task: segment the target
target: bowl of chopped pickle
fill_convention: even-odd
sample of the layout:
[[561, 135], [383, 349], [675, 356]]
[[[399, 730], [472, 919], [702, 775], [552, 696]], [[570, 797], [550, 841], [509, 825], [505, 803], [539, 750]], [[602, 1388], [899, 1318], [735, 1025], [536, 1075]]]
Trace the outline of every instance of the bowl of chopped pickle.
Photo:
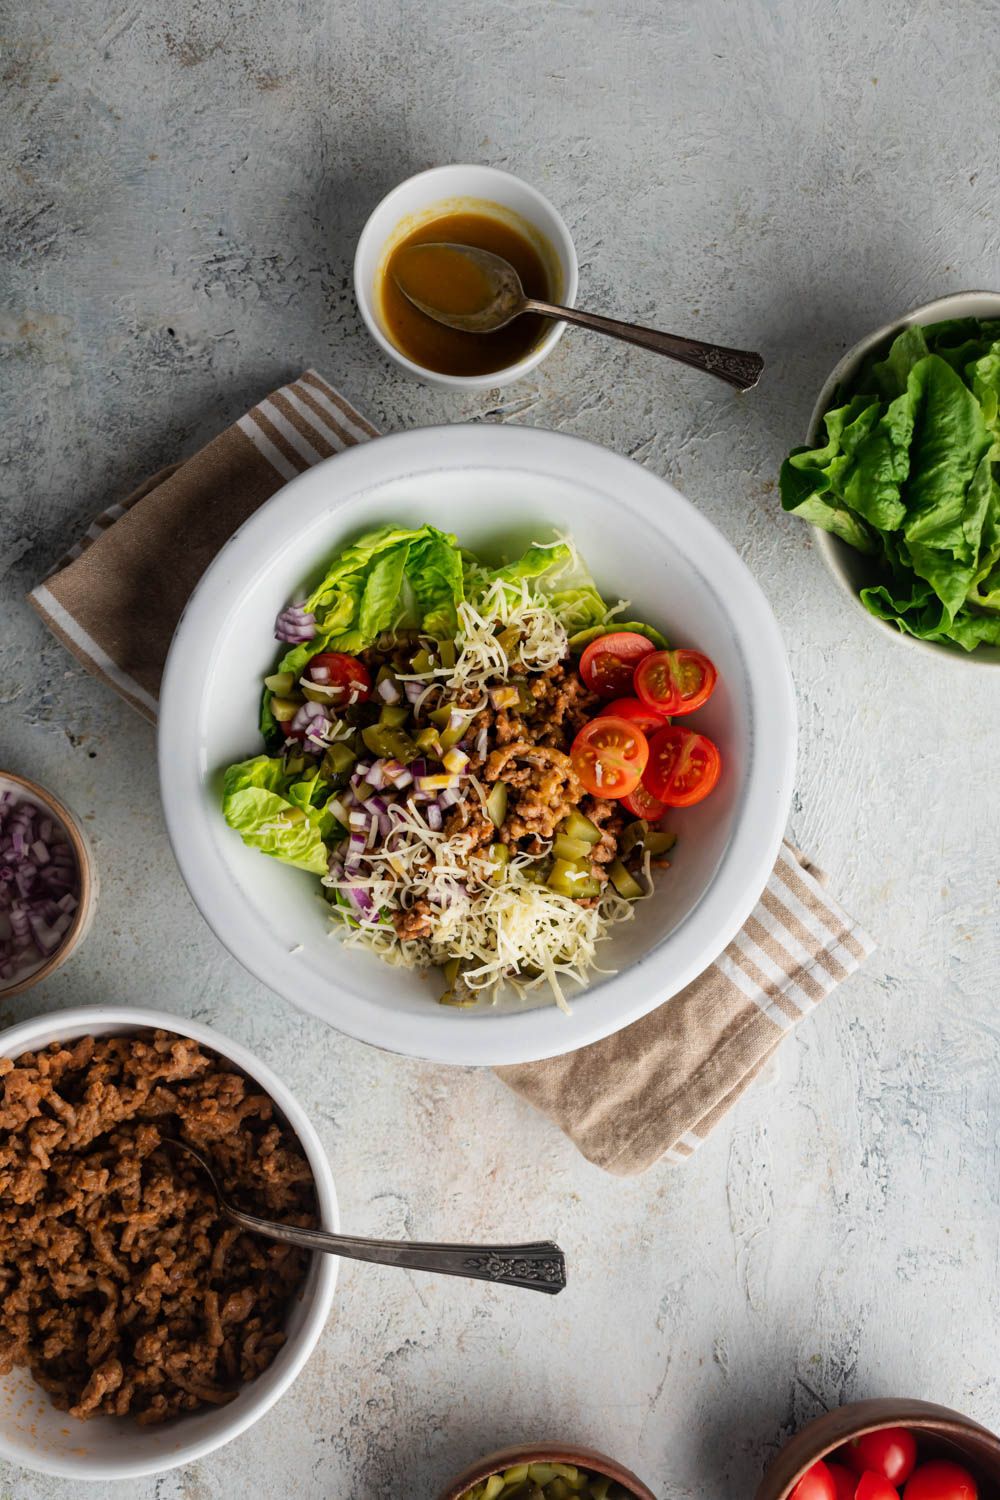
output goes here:
[[654, 1494], [637, 1476], [615, 1460], [594, 1450], [567, 1444], [542, 1443], [528, 1446], [509, 1447], [486, 1456], [460, 1474], [443, 1490], [438, 1500], [574, 1500], [656, 1500]]

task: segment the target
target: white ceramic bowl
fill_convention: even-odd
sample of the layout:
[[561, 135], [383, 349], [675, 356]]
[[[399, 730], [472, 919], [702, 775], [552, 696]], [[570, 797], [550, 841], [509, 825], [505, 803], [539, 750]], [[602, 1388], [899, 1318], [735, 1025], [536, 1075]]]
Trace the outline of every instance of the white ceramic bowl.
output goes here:
[[[319, 1254], [313, 1256], [304, 1288], [289, 1317], [287, 1340], [270, 1367], [225, 1406], [205, 1409], [158, 1426], [142, 1427], [126, 1418], [97, 1417], [81, 1422], [56, 1409], [26, 1369], [16, 1369], [0, 1380], [0, 1458], [42, 1473], [84, 1481], [133, 1479], [196, 1461], [244, 1432], [274, 1404], [293, 1382], [317, 1343], [331, 1308], [338, 1270], [337, 1258]], [[271, 1069], [240, 1045], [208, 1027], [188, 1019], [142, 1008], [94, 1006], [46, 1014], [20, 1023], [0, 1033], [0, 1057], [14, 1058], [57, 1041], [70, 1041], [82, 1036], [134, 1035], [160, 1028], [192, 1039], [225, 1058], [258, 1083], [271, 1098], [297, 1137], [313, 1171], [321, 1226], [335, 1231], [340, 1225], [332, 1171], [318, 1136], [297, 1100]]]
[[[965, 317], [1000, 318], [1000, 292], [971, 291], [949, 295], [918, 307], [907, 314], [879, 328], [854, 345], [839, 361], [823, 386], [812, 413], [807, 443], [811, 448], [819, 445], [823, 428], [823, 418], [832, 405], [838, 388], [851, 380], [866, 357], [882, 344], [888, 345], [906, 327]], [[871, 614], [860, 600], [860, 590], [880, 581], [882, 575], [871, 559], [828, 532], [813, 527], [817, 548], [833, 576], [873, 627], [897, 643], [943, 660], [978, 666], [1000, 666], [1000, 648], [981, 644], [971, 653], [957, 645], [920, 640]]]
[[[676, 490], [628, 460], [577, 438], [540, 430], [490, 424], [419, 430], [362, 444], [298, 476], [244, 524], [209, 567], [182, 618], [167, 662], [160, 703], [159, 753], [162, 795], [170, 839], [194, 900], [222, 940], [251, 971], [287, 999], [357, 1038], [394, 1051], [443, 1062], [486, 1065], [518, 1062], [563, 1053], [617, 1030], [669, 998], [713, 961], [743, 923], [765, 885], [784, 829], [792, 791], [795, 754], [795, 699], [776, 622], [758, 586], [729, 544]], [[719, 666], [720, 686], [697, 719], [722, 748], [725, 768], [719, 787], [704, 803], [675, 817], [680, 839], [672, 868], [660, 877], [656, 893], [602, 950], [602, 961], [614, 970], [575, 998], [568, 1018], [536, 990], [533, 1005], [512, 997], [474, 1011], [439, 1006], [440, 974], [413, 975], [338, 943], [316, 880], [244, 846], [219, 812], [222, 770], [261, 749], [256, 727], [262, 676], [274, 668], [274, 617], [346, 539], [390, 519], [408, 527], [431, 521], [485, 556], [511, 554], [559, 529], [573, 533], [606, 598], [630, 597], [633, 616], [659, 624], [673, 641], [703, 648]]]
[[376, 344], [403, 369], [425, 382], [449, 389], [489, 389], [506, 385], [535, 369], [560, 340], [566, 324], [554, 321], [539, 343], [517, 363], [488, 374], [455, 376], [427, 369], [404, 355], [390, 337], [383, 318], [378, 288], [385, 263], [398, 242], [423, 222], [449, 212], [474, 211], [485, 203], [505, 217], [511, 216], [537, 249], [549, 275], [551, 300], [572, 307], [577, 293], [578, 267], [575, 249], [566, 224], [554, 206], [535, 188], [511, 174], [492, 167], [454, 164], [427, 170], [399, 184], [373, 210], [360, 236], [354, 262], [354, 290], [361, 314]]

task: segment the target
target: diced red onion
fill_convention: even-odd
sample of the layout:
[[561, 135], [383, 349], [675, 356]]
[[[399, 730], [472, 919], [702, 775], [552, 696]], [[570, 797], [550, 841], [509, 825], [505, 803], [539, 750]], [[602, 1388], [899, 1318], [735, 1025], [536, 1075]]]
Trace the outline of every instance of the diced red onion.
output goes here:
[[386, 703], [392, 705], [398, 704], [400, 700], [400, 693], [398, 688], [394, 682], [390, 679], [386, 678], [379, 683], [376, 690], [380, 698]]
[[321, 704], [310, 701], [306, 701], [299, 706], [291, 722], [291, 727], [294, 732], [300, 733], [308, 730], [313, 721], [320, 720], [327, 722], [327, 715], [324, 708]]
[[75, 856], [53, 820], [32, 803], [9, 791], [0, 794], [0, 979], [9, 980], [33, 951], [45, 958], [56, 952], [73, 921], [73, 913], [78, 905], [78, 871]]
[[453, 732], [457, 731], [464, 727], [466, 720], [466, 715], [457, 710], [453, 709], [450, 714], [448, 724], [449, 730]]
[[362, 919], [369, 919], [374, 912], [375, 908], [372, 898], [368, 891], [362, 887], [349, 887], [346, 893], [349, 902]]
[[357, 810], [352, 810], [349, 815], [349, 827], [353, 830], [362, 830], [367, 829], [369, 822], [369, 816], [363, 811], [359, 809]]
[[280, 613], [275, 622], [274, 633], [276, 639], [286, 644], [302, 644], [312, 639], [315, 633], [315, 616], [307, 611], [299, 604], [291, 604]]
[[428, 763], [425, 757], [419, 757], [410, 762], [408, 769], [412, 778], [419, 778], [428, 774]]
[[330, 684], [330, 670], [326, 665], [311, 663], [308, 669], [310, 679], [317, 684], [322, 685]]
[[419, 701], [426, 689], [426, 684], [420, 682], [407, 680], [404, 684], [404, 690], [406, 698], [411, 705], [415, 705]]
[[433, 801], [427, 805], [425, 813], [427, 823], [429, 828], [433, 831], [438, 832], [442, 830], [443, 824], [443, 817], [441, 807], [437, 801]]
[[395, 778], [393, 784], [396, 788], [401, 789], [413, 783], [413, 776], [411, 772], [408, 768], [404, 767]]
[[447, 808], [457, 804], [461, 799], [461, 794], [456, 788], [446, 788], [440, 792], [436, 799], [439, 805], [443, 808]]
[[337, 820], [340, 823], [346, 827], [349, 826], [349, 811], [343, 800], [337, 797], [333, 797], [326, 804], [327, 808]]
[[382, 761], [376, 761], [371, 767], [367, 773], [365, 778], [369, 786], [376, 790], [381, 789], [385, 783], [385, 763]]
[[486, 758], [488, 750], [488, 731], [485, 726], [478, 734], [476, 742], [476, 753], [479, 759], [483, 760]]

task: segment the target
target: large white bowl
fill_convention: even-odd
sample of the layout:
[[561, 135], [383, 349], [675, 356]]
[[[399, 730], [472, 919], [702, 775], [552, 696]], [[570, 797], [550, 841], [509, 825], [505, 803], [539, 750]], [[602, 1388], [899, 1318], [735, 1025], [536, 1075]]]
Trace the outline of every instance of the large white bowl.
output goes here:
[[[270, 1408], [294, 1381], [319, 1340], [332, 1304], [339, 1262], [334, 1256], [314, 1254], [302, 1293], [291, 1309], [286, 1340], [270, 1367], [223, 1407], [205, 1409], [158, 1426], [143, 1427], [128, 1418], [95, 1417], [82, 1422], [56, 1409], [25, 1368], [17, 1368], [0, 1380], [0, 1457], [26, 1468], [79, 1481], [134, 1479], [198, 1460], [244, 1432]], [[0, 1057], [14, 1058], [57, 1041], [68, 1042], [83, 1036], [138, 1035], [161, 1029], [192, 1039], [226, 1059], [260, 1085], [297, 1136], [314, 1175], [320, 1224], [335, 1232], [340, 1225], [332, 1171], [318, 1136], [297, 1100], [271, 1069], [240, 1045], [208, 1027], [189, 1019], [143, 1008], [95, 1006], [44, 1014], [0, 1032]]]
[[[925, 326], [947, 320], [965, 318], [1000, 319], [1000, 292], [970, 291], [950, 295], [922, 305], [867, 335], [843, 355], [825, 382], [811, 414], [807, 446], [818, 447], [822, 440], [824, 416], [838, 401], [837, 392], [854, 378], [863, 362], [872, 352], [889, 345], [900, 332], [913, 325]], [[979, 644], [971, 653], [955, 643], [923, 641], [870, 613], [861, 601], [860, 591], [883, 580], [879, 563], [821, 528], [813, 527], [817, 548], [835, 580], [863, 613], [866, 620], [886, 638], [940, 660], [979, 666], [1000, 666], [1000, 647]]]
[[[425, 429], [360, 445], [298, 476], [244, 524], [207, 571], [180, 621], [167, 664], [161, 698], [159, 753], [163, 803], [174, 852], [197, 905], [223, 941], [248, 968], [281, 995], [353, 1036], [393, 1051], [459, 1065], [505, 1064], [564, 1053], [620, 1029], [678, 992], [720, 953], [752, 910], [772, 867], [789, 811], [795, 756], [795, 713], [791, 679], [776, 622], [759, 588], [729, 544], [679, 493], [632, 462], [579, 439], [540, 430], [483, 425]], [[675, 815], [680, 838], [673, 866], [659, 878], [657, 892], [601, 951], [602, 962], [614, 971], [574, 998], [569, 1018], [537, 992], [534, 1005], [510, 996], [492, 1008], [461, 1010], [436, 1005], [441, 975], [413, 975], [337, 943], [317, 881], [244, 846], [223, 820], [219, 807], [222, 768], [261, 749], [256, 725], [262, 677], [274, 662], [273, 618], [349, 537], [388, 520], [408, 526], [428, 522], [457, 533], [464, 544], [489, 557], [516, 553], [531, 540], [548, 540], [556, 528], [572, 532], [605, 597], [632, 599], [631, 616], [658, 624], [674, 643], [698, 646], [719, 668], [720, 686], [696, 719], [721, 746], [725, 767], [719, 787], [701, 806]]]

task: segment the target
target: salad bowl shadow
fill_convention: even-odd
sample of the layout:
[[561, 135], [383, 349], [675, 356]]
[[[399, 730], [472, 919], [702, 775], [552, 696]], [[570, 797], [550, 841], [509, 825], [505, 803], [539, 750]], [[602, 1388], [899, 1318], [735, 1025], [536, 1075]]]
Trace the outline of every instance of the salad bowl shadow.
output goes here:
[[755, 1493], [754, 1500], [788, 1500], [802, 1476], [818, 1461], [830, 1458], [834, 1451], [854, 1438], [891, 1427], [906, 1427], [917, 1440], [919, 1461], [929, 1458], [948, 1460], [968, 1467], [979, 1482], [990, 1487], [980, 1491], [984, 1500], [1000, 1490], [1000, 1438], [967, 1417], [949, 1408], [915, 1398], [877, 1398], [851, 1403], [822, 1414], [794, 1435], [770, 1464]]
[[[796, 732], [794, 695], [782, 641], [770, 607], [742, 561], [715, 528], [672, 487], [628, 460], [582, 440], [538, 429], [473, 425], [424, 429], [362, 443], [300, 474], [251, 517], [219, 553], [190, 600], [169, 653], [161, 697], [159, 752], [161, 794], [173, 850], [195, 902], [222, 941], [252, 973], [286, 999], [357, 1039], [402, 1054], [462, 1065], [496, 1066], [558, 1055], [608, 1036], [668, 1000], [714, 961], [739, 930], [760, 896], [780, 848], [793, 790]], [[246, 847], [223, 819], [218, 786], [219, 770], [261, 752], [258, 724], [262, 678], [275, 670], [274, 620], [348, 541], [388, 522], [407, 529], [433, 524], [486, 562], [509, 560], [528, 544], [571, 534], [604, 599], [631, 599], [630, 615], [658, 626], [673, 644], [695, 646], [715, 661], [720, 683], [697, 719], [723, 753], [723, 775], [709, 799], [677, 815], [678, 844], [654, 892], [599, 950], [601, 971], [587, 988], [569, 995], [572, 1014], [566, 1016], [538, 989], [523, 1000], [512, 991], [467, 1010], [439, 1004], [441, 972], [395, 968], [337, 939], [318, 878]]]
[[[843, 355], [824, 383], [812, 412], [805, 446], [814, 447], [821, 445], [824, 415], [837, 404], [838, 392], [847, 386], [869, 356], [890, 345], [895, 337], [910, 326], [925, 326], [945, 320], [971, 317], [1000, 319], [1000, 292], [968, 291], [949, 295], [919, 306], [868, 334]], [[977, 666], [1000, 666], [1000, 647], [979, 644], [971, 653], [956, 644], [921, 640], [870, 613], [861, 602], [860, 591], [883, 580], [872, 560], [833, 534], [813, 526], [816, 546], [831, 575], [872, 626], [885, 638], [942, 661]]]

